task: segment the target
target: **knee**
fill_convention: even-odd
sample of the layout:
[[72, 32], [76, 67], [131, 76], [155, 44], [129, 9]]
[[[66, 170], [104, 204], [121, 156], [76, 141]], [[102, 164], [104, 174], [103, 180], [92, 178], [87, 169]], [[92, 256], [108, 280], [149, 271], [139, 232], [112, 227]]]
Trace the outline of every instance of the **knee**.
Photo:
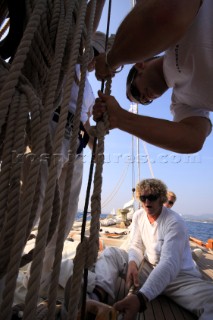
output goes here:
[[126, 251], [122, 249], [114, 247], [108, 247], [110, 248], [106, 248], [102, 253], [99, 259], [101, 261], [105, 261], [105, 263], [118, 268], [119, 270], [123, 272], [128, 263], [128, 255]]
[[104, 259], [112, 261], [110, 262], [115, 261], [123, 261], [124, 257], [124, 255], [127, 253], [122, 249], [121, 249], [114, 247], [110, 247], [105, 249], [104, 250], [101, 255], [100, 258], [102, 257]]
[[106, 257], [115, 257], [119, 252], [119, 248], [113, 247], [109, 247], [105, 249], [102, 254]]

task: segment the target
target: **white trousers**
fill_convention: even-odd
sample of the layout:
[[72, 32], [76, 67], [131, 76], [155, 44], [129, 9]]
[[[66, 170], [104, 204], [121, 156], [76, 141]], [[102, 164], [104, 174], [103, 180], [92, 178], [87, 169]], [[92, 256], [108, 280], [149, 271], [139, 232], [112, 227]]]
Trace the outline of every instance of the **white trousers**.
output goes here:
[[[170, 298], [178, 304], [195, 314], [199, 317], [199, 320], [213, 320], [213, 282], [204, 280], [194, 274], [186, 273], [180, 273], [177, 277], [162, 293]], [[102, 287], [114, 300], [116, 295], [116, 282], [119, 276], [123, 277], [126, 275], [128, 266], [128, 255], [126, 251], [115, 247], [111, 247], [104, 250], [96, 263], [95, 269], [96, 277], [96, 285]], [[143, 285], [153, 268], [145, 259], [139, 275], [139, 279], [141, 286]]]

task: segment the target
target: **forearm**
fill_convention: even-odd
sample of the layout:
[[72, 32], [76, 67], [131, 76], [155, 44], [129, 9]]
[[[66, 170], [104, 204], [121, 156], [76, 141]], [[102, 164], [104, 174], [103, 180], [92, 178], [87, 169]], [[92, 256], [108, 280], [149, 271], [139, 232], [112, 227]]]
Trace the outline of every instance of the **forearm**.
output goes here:
[[188, 118], [187, 120], [180, 122], [174, 122], [166, 120], [143, 116], [133, 114], [126, 111], [122, 109], [121, 114], [117, 119], [122, 119], [117, 121], [117, 128], [121, 130], [129, 133], [149, 143], [164, 149], [180, 153], [193, 153], [198, 151], [201, 149], [207, 135], [208, 135], [210, 128], [210, 124], [208, 119], [196, 117]]
[[109, 65], [113, 68], [119, 67], [120, 65], [133, 63], [141, 61], [146, 58], [157, 54], [164, 51], [182, 37], [194, 18], [199, 8], [200, 0], [149, 0], [139, 2], [127, 16], [118, 28], [113, 46], [108, 55], [108, 59]]
[[164, 263], [160, 264], [160, 263], [150, 272], [149, 276], [145, 282], [139, 290], [141, 292], [147, 297], [150, 302], [152, 300], [161, 294], [165, 289], [175, 278], [174, 273], [172, 269], [173, 265], [168, 264]]

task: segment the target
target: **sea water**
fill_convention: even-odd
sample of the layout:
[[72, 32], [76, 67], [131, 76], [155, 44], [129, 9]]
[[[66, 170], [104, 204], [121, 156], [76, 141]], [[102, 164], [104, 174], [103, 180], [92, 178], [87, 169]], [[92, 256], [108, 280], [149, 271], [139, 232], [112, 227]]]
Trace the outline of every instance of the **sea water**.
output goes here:
[[203, 241], [203, 242], [207, 242], [208, 239], [213, 239], [213, 221], [194, 221], [186, 220], [186, 224], [189, 232], [189, 235]]
[[[195, 221], [187, 219], [184, 219], [186, 223], [190, 237], [194, 237], [206, 243], [209, 238], [213, 239], [213, 220], [211, 221]], [[83, 215], [80, 211], [77, 216], [77, 220], [81, 219], [83, 216]], [[108, 215], [106, 214], [101, 214], [101, 218], [104, 218]], [[88, 213], [88, 217], [87, 220], [91, 219], [90, 218], [90, 213]]]

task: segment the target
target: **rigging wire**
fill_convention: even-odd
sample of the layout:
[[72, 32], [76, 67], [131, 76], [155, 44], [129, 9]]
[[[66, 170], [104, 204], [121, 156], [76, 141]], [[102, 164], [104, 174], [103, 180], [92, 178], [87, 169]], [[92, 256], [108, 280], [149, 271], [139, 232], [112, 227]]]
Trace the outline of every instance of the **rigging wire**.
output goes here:
[[149, 169], [151, 174], [151, 177], [154, 178], [154, 174], [150, 159], [150, 158], [146, 144], [142, 139], [142, 141], [145, 153], [147, 157]]
[[124, 169], [124, 170], [121, 175], [118, 182], [108, 197], [104, 200], [102, 204], [102, 208], [106, 207], [107, 204], [111, 202], [111, 201], [117, 194], [123, 182], [126, 177], [127, 173], [128, 173], [129, 163], [127, 163], [127, 165]]
[[134, 156], [135, 152], [134, 151], [134, 142], [135, 138], [132, 134], [132, 190], [135, 186], [135, 169]]

